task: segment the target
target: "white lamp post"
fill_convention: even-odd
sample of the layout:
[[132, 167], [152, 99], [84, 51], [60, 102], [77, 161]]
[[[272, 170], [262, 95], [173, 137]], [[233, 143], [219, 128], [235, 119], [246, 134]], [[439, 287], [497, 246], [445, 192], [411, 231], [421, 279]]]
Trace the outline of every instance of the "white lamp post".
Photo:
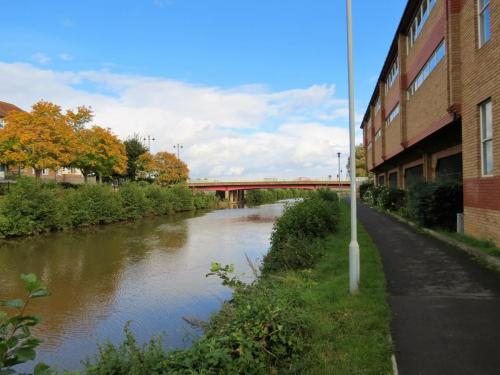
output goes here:
[[352, 7], [351, 0], [346, 0], [347, 10], [347, 28], [348, 60], [348, 74], [349, 96], [349, 124], [350, 146], [350, 184], [351, 206], [351, 239], [349, 247], [349, 286], [351, 294], [357, 293], [359, 289], [360, 269], [360, 262], [359, 245], [357, 239], [357, 216], [356, 193], [356, 176], [355, 153], [355, 120], [354, 97], [353, 59], [352, 44]]

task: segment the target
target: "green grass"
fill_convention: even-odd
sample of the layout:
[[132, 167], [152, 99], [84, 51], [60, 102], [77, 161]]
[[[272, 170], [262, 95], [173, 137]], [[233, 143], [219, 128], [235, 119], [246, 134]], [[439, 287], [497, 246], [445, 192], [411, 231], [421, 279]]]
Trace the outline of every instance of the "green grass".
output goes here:
[[473, 247], [489, 255], [493, 256], [500, 257], [500, 248], [495, 246], [495, 245], [492, 241], [479, 239], [464, 234], [460, 234], [455, 232], [451, 232], [443, 230], [439, 230], [438, 232], [452, 239]]
[[380, 258], [376, 247], [363, 227], [359, 227], [359, 243], [361, 251], [361, 276], [360, 293], [352, 297], [348, 291], [348, 246], [350, 238], [349, 208], [342, 204], [341, 211], [341, 218], [338, 232], [326, 239], [329, 251], [310, 275], [315, 281], [312, 287], [308, 282], [301, 292], [306, 302], [307, 312], [312, 317], [313, 331], [310, 349], [304, 359], [304, 367], [309, 374], [390, 374], [392, 370], [390, 358], [392, 353], [392, 347], [389, 337], [390, 312], [386, 300], [386, 286]]

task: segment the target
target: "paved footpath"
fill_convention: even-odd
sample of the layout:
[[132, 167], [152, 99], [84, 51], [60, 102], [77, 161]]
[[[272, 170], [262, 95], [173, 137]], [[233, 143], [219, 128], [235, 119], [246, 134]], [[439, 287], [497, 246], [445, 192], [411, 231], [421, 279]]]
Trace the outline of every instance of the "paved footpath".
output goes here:
[[361, 205], [358, 209], [358, 216], [380, 251], [388, 286], [388, 299], [392, 313], [391, 331], [396, 351], [396, 358], [400, 375], [466, 374], [477, 375], [489, 374], [500, 375], [500, 276], [478, 265], [465, 254], [437, 240], [420, 233], [411, 227], [391, 217]]

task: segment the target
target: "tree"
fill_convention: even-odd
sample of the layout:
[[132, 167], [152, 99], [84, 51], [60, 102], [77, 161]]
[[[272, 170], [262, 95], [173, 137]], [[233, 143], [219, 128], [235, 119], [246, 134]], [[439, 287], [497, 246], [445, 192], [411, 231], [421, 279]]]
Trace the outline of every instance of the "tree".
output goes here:
[[94, 126], [89, 129], [82, 128], [76, 132], [77, 146], [75, 149], [75, 156], [73, 166], [80, 169], [86, 182], [89, 174], [93, 172], [99, 176], [99, 182], [104, 177], [110, 177], [113, 173], [122, 174], [126, 173], [127, 163], [127, 158], [124, 144], [109, 130], [98, 126]]
[[138, 158], [143, 154], [147, 152], [147, 148], [141, 143], [137, 135], [134, 135], [132, 138], [128, 139], [124, 142], [127, 156], [127, 172], [126, 176], [131, 180], [135, 180], [137, 176], [137, 166]]
[[[356, 146], [355, 151], [356, 172], [356, 176], [359, 177], [364, 177], [368, 176], [366, 162], [365, 150], [364, 145], [360, 144]], [[350, 156], [347, 161], [347, 170], [350, 174]]]
[[[35, 176], [39, 178], [43, 169], [47, 168], [55, 170], [68, 165], [72, 162], [75, 143], [74, 132], [67, 115], [62, 114], [60, 107], [49, 102], [41, 101], [32, 106], [32, 112], [16, 111], [10, 111], [5, 118], [5, 127], [0, 130], [0, 162], [9, 165], [15, 165], [32, 167], [35, 171]], [[78, 112], [71, 115], [78, 117], [83, 115]]]
[[188, 179], [189, 170], [186, 164], [177, 158], [174, 154], [166, 152], [159, 152], [153, 155], [147, 152], [139, 156], [137, 165], [139, 173], [139, 177], [144, 179], [149, 178], [153, 179], [160, 184], [172, 184], [184, 182]]

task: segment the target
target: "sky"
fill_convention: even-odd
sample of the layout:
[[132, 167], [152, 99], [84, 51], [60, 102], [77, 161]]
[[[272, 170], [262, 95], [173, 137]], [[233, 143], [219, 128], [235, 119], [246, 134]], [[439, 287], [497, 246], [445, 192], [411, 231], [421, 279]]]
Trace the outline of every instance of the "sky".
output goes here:
[[[81, 105], [91, 106], [95, 113], [94, 123], [109, 128], [123, 140], [136, 134], [142, 138], [152, 136], [151, 151], [175, 151], [172, 145], [182, 143], [181, 158], [189, 165], [191, 178], [284, 178], [337, 176], [338, 170], [337, 151], [342, 153], [341, 167], [344, 171], [349, 148], [348, 125], [345, 0], [87, 0], [83, 1], [51, 0], [0, 0], [3, 16], [0, 26], [0, 99], [27, 110], [40, 99], [52, 101], [66, 110]], [[407, 0], [353, 0], [356, 122], [358, 126], [367, 106]], [[361, 142], [361, 132], [357, 129], [357, 139]]]

